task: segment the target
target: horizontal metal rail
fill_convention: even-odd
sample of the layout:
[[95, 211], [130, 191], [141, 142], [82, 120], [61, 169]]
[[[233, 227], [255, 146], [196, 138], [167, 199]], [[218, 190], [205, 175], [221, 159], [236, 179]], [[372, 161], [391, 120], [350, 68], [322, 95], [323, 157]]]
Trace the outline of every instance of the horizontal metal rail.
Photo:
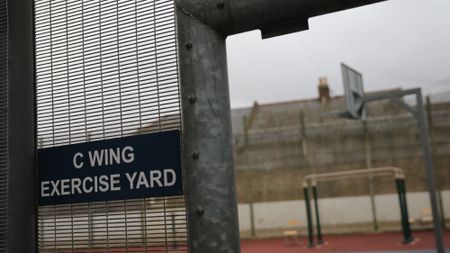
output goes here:
[[401, 168], [393, 167], [379, 167], [381, 168], [376, 168], [353, 170], [336, 172], [313, 174], [307, 175], [303, 180], [303, 186], [306, 187], [310, 185], [315, 185], [319, 181], [328, 181], [337, 180], [345, 178], [350, 178], [368, 176], [387, 176], [391, 175], [397, 178], [404, 178], [404, 173]]
[[221, 0], [215, 1], [193, 0], [176, 0], [176, 5], [204, 23], [213, 26], [215, 30], [224, 34], [229, 35], [253, 30], [260, 29], [262, 34], [263, 38], [271, 37], [304, 30], [308, 29], [308, 19], [311, 17], [342, 10], [383, 1], [384, 0], [348, 0], [344, 1], [328, 0], [245, 0]]

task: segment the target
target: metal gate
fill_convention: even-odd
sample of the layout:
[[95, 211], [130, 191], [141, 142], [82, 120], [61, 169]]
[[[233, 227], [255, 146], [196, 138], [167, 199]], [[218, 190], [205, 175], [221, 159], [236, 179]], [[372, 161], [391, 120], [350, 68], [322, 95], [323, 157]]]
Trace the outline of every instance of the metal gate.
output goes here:
[[[37, 123], [38, 147], [43, 148], [176, 129], [181, 129], [181, 114], [174, 4], [172, 0], [91, 0], [87, 1], [65, 0], [35, 0], [35, 39], [37, 98]], [[38, 207], [38, 250], [42, 252], [187, 252], [187, 224], [185, 199], [181, 196], [118, 201], [113, 201]]]

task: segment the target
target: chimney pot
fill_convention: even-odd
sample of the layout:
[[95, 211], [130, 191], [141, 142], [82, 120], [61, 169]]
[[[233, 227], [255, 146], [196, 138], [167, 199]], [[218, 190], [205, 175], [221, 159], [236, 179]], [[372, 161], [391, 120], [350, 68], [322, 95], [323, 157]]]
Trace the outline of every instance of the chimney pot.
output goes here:
[[330, 101], [330, 90], [328, 85], [327, 78], [325, 77], [320, 77], [319, 80], [319, 84], [318, 88], [319, 92], [319, 100], [322, 102], [320, 103], [328, 102], [329, 99]]

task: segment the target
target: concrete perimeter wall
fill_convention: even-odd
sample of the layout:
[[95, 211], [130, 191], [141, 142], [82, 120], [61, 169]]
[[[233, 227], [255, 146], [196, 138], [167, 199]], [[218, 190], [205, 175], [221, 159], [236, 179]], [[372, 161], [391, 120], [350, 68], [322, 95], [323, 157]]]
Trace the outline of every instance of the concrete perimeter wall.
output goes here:
[[[242, 109], [233, 111], [236, 122], [246, 112], [245, 122], [251, 121], [246, 124], [247, 130], [239, 133], [239, 128], [233, 129], [234, 133], [235, 165], [237, 173], [237, 190], [239, 203], [286, 201], [302, 199], [302, 179], [308, 174], [390, 166], [400, 167], [404, 170], [406, 177], [406, 187], [409, 193], [427, 191], [425, 164], [423, 159], [417, 122], [408, 113], [391, 107], [392, 103], [387, 102], [375, 104], [370, 109], [370, 116], [364, 125], [361, 121], [345, 120], [331, 117], [320, 119], [320, 103], [316, 101], [301, 101], [289, 103], [269, 105], [259, 105], [250, 113]], [[427, 107], [431, 143], [438, 190], [450, 190], [450, 103], [434, 104], [429, 103]], [[376, 195], [396, 193], [393, 178], [377, 177], [371, 181], [367, 178], [352, 178], [318, 184], [319, 197], [327, 198], [370, 195], [371, 190]], [[343, 99], [337, 98], [330, 101], [329, 110], [340, 110], [339, 103], [343, 104]]]

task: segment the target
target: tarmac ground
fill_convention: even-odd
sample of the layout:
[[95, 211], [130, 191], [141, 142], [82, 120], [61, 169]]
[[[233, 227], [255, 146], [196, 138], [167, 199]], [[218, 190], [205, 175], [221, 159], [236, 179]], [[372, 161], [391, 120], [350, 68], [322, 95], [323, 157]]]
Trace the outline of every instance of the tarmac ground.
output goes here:
[[[307, 238], [301, 237], [295, 240], [291, 238], [287, 241], [285, 238], [245, 240], [241, 240], [241, 247], [242, 253], [295, 253], [338, 252], [367, 253], [429, 253], [436, 252], [435, 247], [434, 233], [430, 230], [425, 231], [414, 231], [413, 235], [415, 239], [411, 244], [402, 244], [402, 234], [399, 232], [391, 232], [371, 234], [337, 235], [324, 236], [324, 244], [309, 248], [307, 244]], [[450, 253], [450, 231], [444, 231], [444, 242], [448, 252]]]

